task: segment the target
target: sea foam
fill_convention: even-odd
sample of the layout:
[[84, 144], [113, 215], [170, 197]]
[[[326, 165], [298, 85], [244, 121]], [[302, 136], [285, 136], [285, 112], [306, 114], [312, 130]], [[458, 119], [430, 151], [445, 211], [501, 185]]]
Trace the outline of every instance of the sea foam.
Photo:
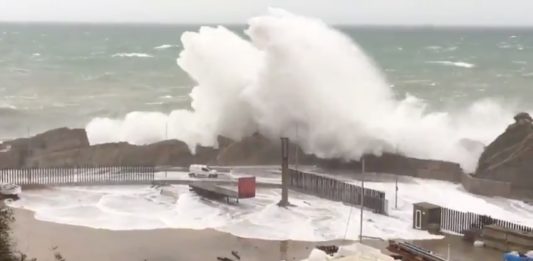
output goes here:
[[146, 53], [116, 53], [111, 56], [112, 57], [130, 57], [147, 58], [151, 58], [154, 56]]
[[[291, 240], [318, 241], [340, 239], [357, 239], [359, 231], [359, 210], [344, 204], [291, 191], [290, 200], [292, 207], [284, 208], [277, 206], [280, 196], [280, 189], [258, 189], [255, 198], [240, 201], [238, 205], [228, 205], [222, 202], [208, 200], [200, 197], [183, 185], [172, 186], [178, 194], [177, 198], [161, 195], [160, 189], [147, 186], [69, 187], [60, 187], [43, 190], [29, 190], [22, 193], [20, 200], [9, 203], [10, 206], [35, 211], [35, 217], [40, 220], [102, 229], [119, 230], [138, 230], [170, 228], [205, 229], [209, 228], [230, 233], [242, 237], [276, 240]], [[364, 211], [364, 235], [387, 239], [401, 238], [407, 240], [440, 238], [426, 232], [412, 229], [412, 204], [424, 201], [462, 211], [489, 215], [495, 218], [502, 218], [518, 224], [533, 226], [533, 207], [520, 201], [504, 199], [492, 201], [488, 198], [467, 193], [460, 185], [447, 182], [429, 180], [413, 179], [405, 182], [399, 181], [398, 209], [390, 208], [388, 216], [376, 214], [369, 211]], [[394, 202], [395, 188], [394, 183], [367, 182], [368, 187], [386, 192], [389, 203]]]
[[434, 64], [439, 64], [448, 66], [452, 66], [466, 68], [474, 68], [475, 66], [475, 64], [473, 64], [465, 62], [457, 61], [459, 62], [449, 61], [428, 61], [425, 63]]
[[159, 50], [165, 49], [174, 48], [178, 47], [178, 45], [165, 44], [158, 46], [154, 47], [154, 49]]

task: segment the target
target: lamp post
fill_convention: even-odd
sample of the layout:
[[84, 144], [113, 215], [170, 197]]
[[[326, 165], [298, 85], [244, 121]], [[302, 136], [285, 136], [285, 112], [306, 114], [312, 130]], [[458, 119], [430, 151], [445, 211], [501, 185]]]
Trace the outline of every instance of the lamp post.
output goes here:
[[[168, 139], [168, 116], [167, 119], [165, 123], [165, 141], [169, 140]], [[167, 168], [165, 168], [165, 178], [167, 178]]]

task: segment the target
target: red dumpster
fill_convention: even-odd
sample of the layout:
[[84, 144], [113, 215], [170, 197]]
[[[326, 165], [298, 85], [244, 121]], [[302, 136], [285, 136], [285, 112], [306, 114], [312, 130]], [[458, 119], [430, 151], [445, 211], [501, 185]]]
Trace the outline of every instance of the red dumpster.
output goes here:
[[251, 198], [255, 197], [256, 187], [256, 181], [255, 177], [242, 177], [238, 179], [238, 197], [241, 198]]

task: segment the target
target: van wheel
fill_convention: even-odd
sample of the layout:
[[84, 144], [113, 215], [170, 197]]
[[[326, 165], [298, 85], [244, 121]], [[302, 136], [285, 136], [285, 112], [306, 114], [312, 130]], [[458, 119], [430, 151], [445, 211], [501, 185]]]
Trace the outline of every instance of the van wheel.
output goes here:
[[195, 174], [193, 173], [189, 173], [189, 177], [195, 177]]
[[209, 174], [208, 177], [211, 178], [216, 178], [219, 176], [216, 174]]

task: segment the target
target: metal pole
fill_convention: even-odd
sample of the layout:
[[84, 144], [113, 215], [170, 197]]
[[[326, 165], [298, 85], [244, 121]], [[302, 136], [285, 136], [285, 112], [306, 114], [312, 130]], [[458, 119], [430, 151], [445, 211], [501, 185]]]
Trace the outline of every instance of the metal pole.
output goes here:
[[395, 209], [398, 209], [397, 200], [398, 202], [398, 175], [396, 175], [395, 190]]
[[288, 179], [289, 171], [288, 167], [289, 151], [289, 139], [285, 137], [281, 137], [282, 161], [282, 171], [281, 175], [282, 183], [282, 195], [281, 201], [277, 204], [280, 206], [284, 207], [289, 206], [288, 197], [288, 184], [289, 180]]
[[[295, 169], [298, 170], [298, 154], [299, 146], [296, 145], [296, 142], [295, 145]], [[298, 140], [298, 125], [296, 125], [296, 137], [295, 142]]]
[[364, 196], [364, 192], [365, 172], [365, 159], [364, 155], [363, 155], [361, 163], [362, 163], [361, 168], [362, 173], [361, 180], [361, 188], [362, 186], [361, 193], [361, 200], [360, 219], [360, 226], [359, 241], [362, 241], [363, 237], [363, 224]]
[[168, 139], [168, 118], [165, 124], [165, 140]]
[[[395, 209], [398, 209], [397, 203], [398, 197], [398, 174], [394, 175], [396, 176], [395, 183]], [[395, 148], [395, 154], [398, 155], [399, 155], [398, 152], [398, 145], [396, 145]]]
[[[166, 121], [165, 132], [165, 140], [168, 140], [168, 117]], [[167, 168], [165, 168], [165, 178], [167, 178]]]
[[[31, 158], [32, 150], [31, 138], [30, 133], [30, 129], [31, 128], [27, 127], [27, 133], [28, 141], [27, 152], [25, 156], [26, 158], [26, 162], [32, 162], [27, 159]], [[25, 167], [27, 168], [32, 166], [23, 166], [23, 168]]]

